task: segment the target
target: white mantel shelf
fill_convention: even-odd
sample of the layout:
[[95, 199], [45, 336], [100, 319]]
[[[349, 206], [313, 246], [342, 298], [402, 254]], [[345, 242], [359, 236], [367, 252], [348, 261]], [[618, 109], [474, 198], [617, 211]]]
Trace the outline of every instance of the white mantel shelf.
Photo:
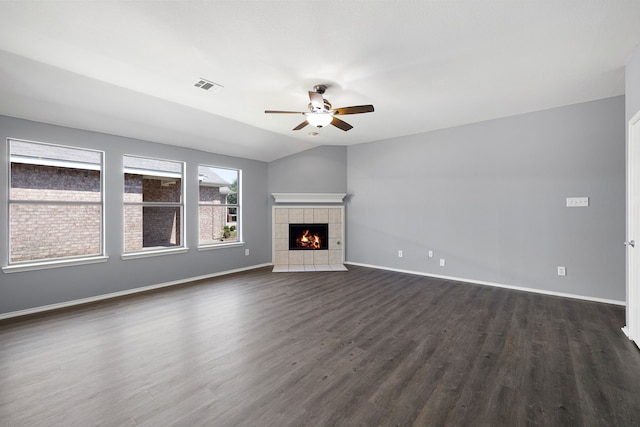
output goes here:
[[342, 203], [346, 193], [272, 193], [276, 203]]

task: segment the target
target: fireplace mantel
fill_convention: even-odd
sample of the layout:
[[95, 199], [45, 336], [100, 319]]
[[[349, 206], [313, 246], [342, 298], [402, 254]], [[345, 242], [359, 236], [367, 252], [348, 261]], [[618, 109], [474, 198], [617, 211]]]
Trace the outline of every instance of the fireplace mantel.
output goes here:
[[346, 193], [271, 193], [276, 203], [342, 203]]

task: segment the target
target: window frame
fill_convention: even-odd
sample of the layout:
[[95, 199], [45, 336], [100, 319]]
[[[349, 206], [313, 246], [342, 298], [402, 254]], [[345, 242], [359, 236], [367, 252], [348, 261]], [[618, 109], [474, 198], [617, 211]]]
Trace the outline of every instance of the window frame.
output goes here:
[[[185, 216], [186, 196], [186, 162], [178, 160], [166, 159], [136, 154], [122, 154], [122, 172], [123, 184], [121, 189], [123, 197], [122, 211], [123, 217], [123, 227], [122, 232], [123, 242], [121, 259], [125, 260], [175, 254], [188, 252], [186, 233], [186, 220]], [[179, 208], [180, 216], [180, 223], [178, 227], [180, 235], [180, 244], [176, 246], [155, 247], [147, 249], [143, 248], [139, 250], [131, 251], [126, 251], [126, 207], [128, 206], [153, 207]], [[180, 165], [180, 202], [158, 202], [140, 201], [132, 202], [126, 200], [126, 173], [144, 176], [144, 171], [150, 171], [142, 168], [128, 168], [124, 159], [128, 157], [154, 161], [174, 163]]]
[[[208, 164], [198, 164], [198, 250], [208, 250], [244, 246], [242, 216], [242, 169], [225, 166], [219, 166]], [[200, 200], [200, 190], [201, 186], [200, 171], [201, 167], [226, 170], [235, 172], [237, 178], [236, 203], [226, 203], [222, 204], [204, 203]], [[235, 208], [237, 238], [232, 241], [216, 241], [214, 240], [203, 243], [201, 239], [201, 206], [213, 206], [217, 208], [226, 208], [225, 212], [225, 216], [229, 216], [229, 208]]]
[[[2, 268], [4, 273], [10, 273], [96, 263], [106, 262], [110, 258], [106, 255], [105, 232], [105, 151], [95, 149], [64, 144], [36, 141], [17, 138], [7, 138], [6, 150], [7, 156], [6, 214], [7, 218], [6, 224], [7, 240], [6, 245], [7, 255]], [[100, 210], [99, 240], [98, 245], [100, 252], [96, 254], [45, 258], [33, 260], [16, 261], [12, 262], [12, 249], [11, 245], [12, 235], [11, 207], [18, 205], [44, 205], [72, 206], [98, 206]], [[100, 160], [98, 167], [76, 168], [80, 170], [99, 170], [99, 201], [87, 201], [51, 199], [17, 199], [12, 197], [12, 163], [16, 156], [11, 154], [11, 147], [13, 142], [30, 144], [89, 152], [99, 155]], [[95, 163], [81, 162], [75, 162], [71, 160], [57, 159], [45, 159], [40, 161], [26, 162], [17, 162], [15, 163], [31, 164], [64, 168], [63, 164], [72, 165], [95, 165]]]

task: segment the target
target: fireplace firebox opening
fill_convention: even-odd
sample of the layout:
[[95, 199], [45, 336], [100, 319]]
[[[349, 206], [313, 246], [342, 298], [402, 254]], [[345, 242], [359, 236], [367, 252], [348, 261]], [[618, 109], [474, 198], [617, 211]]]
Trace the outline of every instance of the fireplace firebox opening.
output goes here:
[[328, 224], [289, 224], [289, 250], [328, 250]]

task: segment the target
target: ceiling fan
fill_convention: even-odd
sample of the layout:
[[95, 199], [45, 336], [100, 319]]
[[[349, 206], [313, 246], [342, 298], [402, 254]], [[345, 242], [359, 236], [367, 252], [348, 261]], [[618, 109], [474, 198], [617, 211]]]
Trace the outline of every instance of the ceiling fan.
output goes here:
[[309, 106], [309, 112], [282, 111], [274, 110], [264, 110], [268, 114], [301, 114], [306, 116], [306, 119], [292, 130], [299, 130], [310, 124], [317, 127], [323, 127], [330, 124], [344, 131], [350, 130], [354, 127], [335, 116], [341, 115], [367, 113], [375, 111], [373, 105], [366, 105], [337, 108], [333, 109], [331, 105], [327, 100], [322, 97], [327, 88], [327, 85], [315, 85], [313, 91], [308, 91], [310, 100]]

